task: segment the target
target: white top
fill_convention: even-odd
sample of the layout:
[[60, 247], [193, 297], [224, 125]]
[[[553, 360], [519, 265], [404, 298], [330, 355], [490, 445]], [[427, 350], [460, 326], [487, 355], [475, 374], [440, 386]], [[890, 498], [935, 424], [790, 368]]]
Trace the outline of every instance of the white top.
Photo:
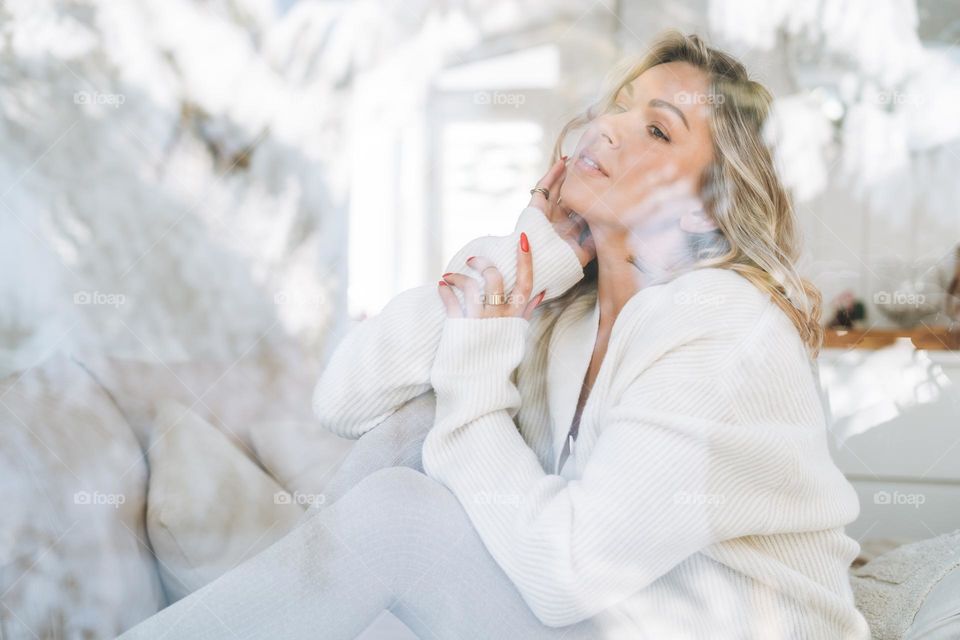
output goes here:
[[[553, 315], [541, 305], [532, 318], [448, 318], [434, 282], [402, 292], [375, 315], [355, 326], [335, 350], [316, 387], [313, 406], [322, 426], [339, 435], [356, 439], [415, 396], [434, 388], [437, 420], [423, 445], [423, 469], [457, 495], [484, 543], [537, 617], [549, 626], [564, 626], [592, 617], [607, 627], [609, 638], [869, 638], [867, 623], [854, 605], [847, 569], [860, 548], [843, 530], [860, 513], [857, 495], [828, 454], [825, 419], [810, 360], [791, 321], [762, 291], [733, 271], [708, 268], [681, 275], [669, 283], [646, 287], [631, 297], [616, 318], [603, 361], [582, 414], [574, 452], [560, 476], [556, 467], [596, 342], [599, 315], [595, 287]], [[499, 267], [509, 292], [516, 279], [516, 248], [521, 230], [528, 234], [534, 265], [534, 294], [546, 288], [545, 300], [556, 298], [584, 276], [577, 257], [538, 208], [524, 208], [511, 236], [475, 238], [456, 254], [445, 270], [479, 276], [464, 263], [469, 255], [485, 255]]]

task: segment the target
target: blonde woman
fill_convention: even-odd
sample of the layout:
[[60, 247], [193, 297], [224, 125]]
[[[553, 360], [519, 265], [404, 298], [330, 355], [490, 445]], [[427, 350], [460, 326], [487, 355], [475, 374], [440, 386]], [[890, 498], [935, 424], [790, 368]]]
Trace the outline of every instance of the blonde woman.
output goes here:
[[[772, 98], [736, 60], [693, 37], [668, 31], [642, 59], [614, 70], [605, 96], [562, 131], [553, 163], [509, 237], [479, 237], [457, 253], [440, 281], [406, 291], [351, 331], [338, 347], [315, 389], [314, 406], [323, 427], [360, 441], [330, 487], [327, 504], [274, 546], [234, 571], [158, 615], [155, 627], [182, 637], [284, 637], [353, 638], [387, 607], [421, 638], [734, 638], [861, 639], [870, 633], [855, 606], [846, 570], [860, 548], [843, 530], [859, 513], [858, 497], [830, 458], [812, 363], [820, 344], [819, 293], [796, 272], [796, 220], [761, 134]], [[435, 398], [435, 420], [412, 425], [397, 416]], [[581, 133], [571, 157], [559, 157], [560, 143], [573, 130]]]

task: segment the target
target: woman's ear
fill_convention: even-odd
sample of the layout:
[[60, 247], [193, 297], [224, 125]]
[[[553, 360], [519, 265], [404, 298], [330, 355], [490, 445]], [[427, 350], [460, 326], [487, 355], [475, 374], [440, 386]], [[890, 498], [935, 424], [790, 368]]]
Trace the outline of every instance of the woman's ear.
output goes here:
[[680, 226], [683, 231], [690, 233], [704, 233], [714, 231], [718, 228], [716, 223], [708, 213], [701, 209], [683, 214], [680, 219]]

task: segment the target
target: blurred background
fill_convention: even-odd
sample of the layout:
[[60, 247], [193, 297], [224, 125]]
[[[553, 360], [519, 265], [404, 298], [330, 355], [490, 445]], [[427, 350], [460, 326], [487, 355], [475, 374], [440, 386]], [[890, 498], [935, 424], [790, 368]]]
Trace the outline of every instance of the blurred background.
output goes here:
[[[2, 637], [39, 637], [68, 592], [90, 599], [67, 578], [121, 576], [147, 596], [111, 619], [57, 613], [76, 628], [124, 628], [165, 602], [144, 517], [158, 401], [174, 400], [215, 428], [288, 489], [309, 465], [333, 468], [350, 444], [324, 439], [312, 459], [297, 443], [313, 437], [309, 393], [325, 361], [343, 333], [404, 289], [434, 281], [455, 252], [472, 237], [510, 232], [563, 124], [597, 96], [603, 76], [624, 55], [642, 53], [658, 31], [670, 27], [697, 33], [734, 54], [777, 96], [771, 137], [784, 179], [792, 190], [805, 239], [802, 270], [825, 294], [824, 323], [832, 326], [819, 365], [838, 463], [860, 492], [864, 514], [850, 529], [857, 537], [924, 538], [960, 526], [960, 368], [956, 287], [960, 221], [960, 4], [951, 0], [721, 0], [389, 1], [277, 0], [8, 0], [0, 4], [0, 448], [0, 490], [10, 507], [0, 535]], [[117, 611], [131, 594], [105, 587], [97, 597], [66, 611]]]

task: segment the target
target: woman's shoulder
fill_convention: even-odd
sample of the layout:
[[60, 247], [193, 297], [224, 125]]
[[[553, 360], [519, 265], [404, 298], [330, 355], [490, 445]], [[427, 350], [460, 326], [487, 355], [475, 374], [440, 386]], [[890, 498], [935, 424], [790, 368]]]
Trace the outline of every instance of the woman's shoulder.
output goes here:
[[767, 311], [772, 302], [766, 294], [740, 274], [725, 268], [706, 267], [685, 272], [667, 281], [640, 290], [628, 301], [623, 310], [630, 317], [668, 326], [678, 323], [682, 326], [695, 325], [717, 326], [740, 322], [761, 315]]
[[764, 306], [769, 297], [741, 274], [729, 268], [713, 267], [702, 267], [680, 274], [664, 285], [668, 290], [678, 297], [678, 302], [685, 302], [685, 297], [715, 306], [721, 306], [725, 303], [732, 302], [758, 309]]
[[792, 323], [769, 295], [739, 273], [726, 268], [706, 267], [686, 272], [664, 283], [641, 290], [624, 306], [624, 332], [629, 333], [629, 341], [661, 341], [668, 349], [671, 344], [679, 345], [697, 341], [709, 341], [718, 349], [737, 350], [747, 342], [783, 341], [800, 344], [800, 337]]

